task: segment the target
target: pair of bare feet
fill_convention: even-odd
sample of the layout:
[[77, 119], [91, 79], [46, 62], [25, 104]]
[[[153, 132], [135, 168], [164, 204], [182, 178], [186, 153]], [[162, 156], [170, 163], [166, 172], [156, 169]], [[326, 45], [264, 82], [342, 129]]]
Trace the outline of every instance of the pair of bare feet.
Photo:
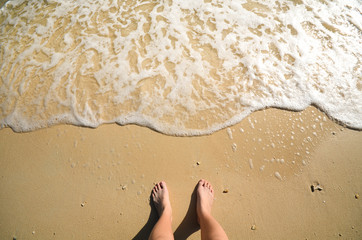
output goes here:
[[[196, 191], [197, 195], [197, 202], [196, 207], [197, 219], [200, 226], [202, 239], [228, 239], [223, 229], [217, 221], [213, 217], [211, 214], [211, 211], [214, 198], [214, 191], [211, 185], [208, 181], [202, 179], [198, 182]], [[152, 191], [152, 195], [153, 201], [158, 213], [160, 218], [158, 222], [155, 226], [151, 234], [150, 239], [159, 239], [152, 236], [158, 235], [153, 233], [164, 232], [171, 232], [172, 211], [171, 204], [169, 198], [169, 192], [166, 184], [163, 180], [155, 185]], [[172, 234], [168, 234], [169, 235], [172, 240]]]
[[[198, 223], [200, 221], [200, 217], [211, 214], [211, 210], [214, 198], [214, 193], [213, 189], [211, 185], [208, 181], [202, 179], [198, 182], [197, 191], [197, 204], [196, 211], [197, 209]], [[163, 181], [155, 185], [152, 192], [153, 201], [159, 215], [160, 217], [165, 210], [168, 213], [172, 213], [172, 210], [169, 198], [169, 192], [166, 183]]]

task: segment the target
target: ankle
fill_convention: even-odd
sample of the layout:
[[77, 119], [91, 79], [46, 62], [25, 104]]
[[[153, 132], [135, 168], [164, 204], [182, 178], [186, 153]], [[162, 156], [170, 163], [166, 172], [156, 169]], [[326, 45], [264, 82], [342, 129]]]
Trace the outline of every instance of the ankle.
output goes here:
[[213, 218], [210, 212], [200, 212], [198, 215], [199, 224], [201, 225], [201, 223], [207, 221], [211, 218]]
[[165, 205], [163, 208], [161, 215], [170, 215], [171, 217], [172, 213], [172, 209], [170, 205]]

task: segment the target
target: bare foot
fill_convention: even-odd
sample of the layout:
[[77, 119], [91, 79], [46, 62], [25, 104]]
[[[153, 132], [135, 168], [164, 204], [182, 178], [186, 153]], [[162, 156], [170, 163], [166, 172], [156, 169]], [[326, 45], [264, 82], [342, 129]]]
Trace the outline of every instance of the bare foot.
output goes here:
[[200, 218], [211, 215], [211, 210], [214, 198], [214, 193], [213, 189], [211, 185], [207, 180], [202, 179], [198, 182], [197, 191], [197, 205], [196, 207], [199, 225], [200, 223]]
[[160, 216], [164, 213], [170, 214], [171, 217], [172, 211], [171, 206], [169, 198], [169, 193], [165, 182], [164, 181], [160, 181], [162, 182], [156, 184], [153, 189], [152, 192], [153, 201], [159, 215]]

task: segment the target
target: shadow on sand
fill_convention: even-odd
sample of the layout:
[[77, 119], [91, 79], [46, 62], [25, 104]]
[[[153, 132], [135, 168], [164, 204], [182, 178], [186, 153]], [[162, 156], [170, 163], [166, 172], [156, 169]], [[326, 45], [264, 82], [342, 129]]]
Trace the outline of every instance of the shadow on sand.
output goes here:
[[[175, 240], [185, 240], [192, 234], [200, 229], [199, 225], [197, 221], [196, 206], [196, 193], [197, 185], [192, 192], [189, 207], [187, 212], [184, 218], [174, 233]], [[134, 240], [143, 240], [148, 239], [151, 232], [158, 219], [158, 214], [156, 209], [154, 206], [151, 193], [150, 196], [151, 201], [150, 202], [151, 211], [148, 219], [146, 223], [133, 239]]]

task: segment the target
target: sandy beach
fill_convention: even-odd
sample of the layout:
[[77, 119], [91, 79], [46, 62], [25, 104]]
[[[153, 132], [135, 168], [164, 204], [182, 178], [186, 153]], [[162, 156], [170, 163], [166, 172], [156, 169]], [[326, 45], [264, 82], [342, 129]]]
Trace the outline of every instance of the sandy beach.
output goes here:
[[0, 202], [0, 239], [146, 239], [157, 219], [157, 214], [149, 200], [153, 184], [163, 179], [168, 184], [173, 210], [173, 227], [176, 239], [200, 239], [200, 232], [196, 221], [194, 189], [199, 178], [206, 178], [214, 185], [215, 195], [213, 213], [224, 228], [230, 239], [361, 239], [361, 223], [362, 209], [360, 196], [362, 184], [361, 177], [362, 136], [361, 132], [345, 128], [328, 119], [317, 108], [311, 107], [302, 112], [294, 112], [272, 109], [256, 112], [236, 125], [219, 131], [211, 135], [199, 137], [174, 137], [161, 134], [147, 128], [132, 125], [122, 126], [112, 124], [93, 129], [62, 125], [27, 133], [15, 133], [10, 129], [1, 129], [0, 134]]
[[173, 229], [176, 240], [201, 239], [196, 217], [194, 189], [199, 179], [207, 179], [213, 186], [215, 197], [212, 214], [222, 225], [230, 239], [301, 239], [362, 239], [362, 158], [361, 1], [174, 1], [39, 1], [35, 0], [13, 1], [0, 0], [0, 239], [147, 239], [158, 218], [150, 197], [154, 183], [167, 181], [173, 212]]

